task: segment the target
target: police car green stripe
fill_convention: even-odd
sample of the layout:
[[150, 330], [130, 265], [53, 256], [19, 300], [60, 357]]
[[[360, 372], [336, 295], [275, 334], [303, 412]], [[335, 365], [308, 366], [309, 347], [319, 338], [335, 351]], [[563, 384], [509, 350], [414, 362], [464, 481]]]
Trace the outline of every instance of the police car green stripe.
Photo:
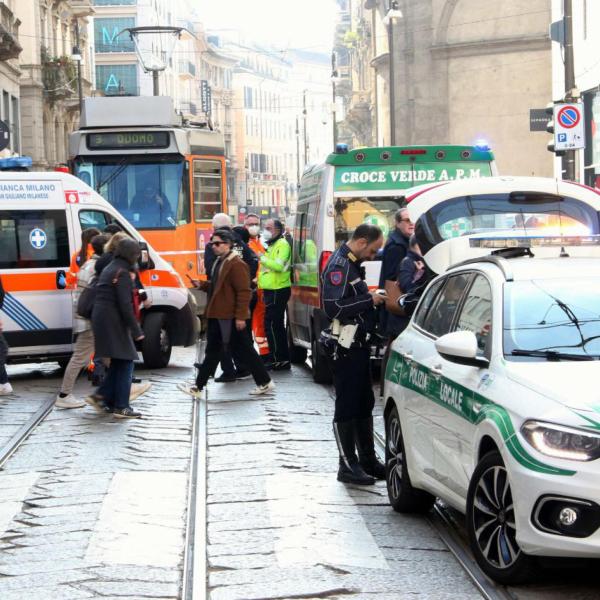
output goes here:
[[526, 468], [542, 473], [565, 476], [573, 476], [577, 471], [558, 468], [540, 461], [528, 453], [516, 436], [515, 430], [507, 411], [484, 396], [466, 388], [441, 375], [432, 374], [430, 369], [410, 359], [406, 359], [393, 350], [386, 371], [386, 380], [417, 392], [465, 419], [476, 426], [486, 419], [493, 421], [497, 427], [511, 455]]

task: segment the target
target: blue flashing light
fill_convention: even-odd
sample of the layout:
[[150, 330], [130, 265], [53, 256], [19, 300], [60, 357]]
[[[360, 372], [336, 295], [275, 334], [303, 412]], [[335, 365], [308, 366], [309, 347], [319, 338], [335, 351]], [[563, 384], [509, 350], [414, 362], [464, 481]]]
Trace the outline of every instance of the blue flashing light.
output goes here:
[[342, 143], [338, 143], [337, 145], [336, 143], [335, 153], [338, 154], [348, 154], [349, 150], [349, 146], [346, 144]]
[[32, 158], [30, 157], [20, 156], [18, 157], [11, 157], [0, 159], [0, 171], [22, 170], [26, 170], [32, 167]]
[[491, 149], [490, 145], [489, 144], [484, 138], [476, 140], [475, 145], [474, 145], [477, 150], [482, 151], [490, 151]]

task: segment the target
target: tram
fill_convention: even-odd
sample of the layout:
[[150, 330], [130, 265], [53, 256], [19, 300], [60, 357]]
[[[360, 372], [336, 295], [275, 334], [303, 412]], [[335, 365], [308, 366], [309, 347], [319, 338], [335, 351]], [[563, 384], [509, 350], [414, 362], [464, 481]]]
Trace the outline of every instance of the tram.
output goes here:
[[[190, 280], [205, 277], [204, 250], [210, 238], [212, 216], [219, 212], [227, 212], [226, 165], [223, 134], [208, 129], [205, 125], [186, 122], [175, 111], [170, 96], [151, 97], [105, 97], [84, 99], [80, 129], [71, 134], [69, 143], [70, 167], [73, 173], [93, 188], [122, 214], [176, 270], [190, 288]], [[104, 227], [105, 223], [89, 222], [88, 226]]]

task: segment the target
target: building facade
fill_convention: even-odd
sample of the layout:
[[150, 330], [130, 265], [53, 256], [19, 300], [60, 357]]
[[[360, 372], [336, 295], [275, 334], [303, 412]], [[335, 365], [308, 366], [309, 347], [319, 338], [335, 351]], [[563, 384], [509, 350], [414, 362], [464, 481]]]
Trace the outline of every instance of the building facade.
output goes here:
[[235, 126], [235, 180], [233, 194], [240, 208], [257, 212], [265, 217], [276, 215], [284, 218], [293, 208], [296, 197], [296, 174], [297, 162], [295, 124], [295, 115], [302, 102], [301, 98], [296, 98], [289, 82], [292, 65], [281, 54], [228, 42], [225, 49], [239, 59], [233, 74], [233, 98]]
[[8, 156], [20, 153], [21, 147], [20, 89], [19, 81], [21, 72], [19, 66], [19, 57], [22, 51], [22, 47], [19, 38], [19, 28], [21, 24], [15, 12], [16, 0], [0, 1], [0, 92], [1, 96], [0, 107], [0, 118], [8, 127], [10, 134], [9, 145], [0, 152], [0, 156]]
[[[81, 96], [91, 94], [91, 75], [89, 46], [87, 38], [87, 20], [93, 12], [92, 0], [20, 0], [14, 3], [15, 14], [21, 22], [20, 31], [20, 43], [24, 49], [19, 56], [21, 121], [21, 153], [32, 157], [34, 169], [49, 169], [67, 162], [68, 134], [79, 125], [79, 82], [81, 82]], [[79, 79], [77, 61], [80, 65], [81, 75]]]
[[[352, 0], [340, 0], [342, 9], [346, 9], [348, 30], [362, 40], [367, 34], [371, 44], [370, 52], [354, 53], [352, 58], [363, 64], [369, 59], [375, 78], [364, 77], [364, 91], [352, 80], [353, 93], [360, 92], [371, 111], [372, 137], [378, 144], [471, 144], [485, 138], [495, 152], [500, 172], [518, 175], [552, 175], [552, 159], [537, 133], [529, 131], [529, 109], [544, 107], [552, 93], [550, 26], [551, 16], [550, 0], [509, 0], [499, 3], [484, 3], [477, 0], [398, 0], [396, 4], [402, 16], [389, 17], [390, 0], [369, 0], [359, 3]], [[393, 116], [394, 126], [392, 131], [390, 112]], [[359, 24], [365, 33], [360, 33]]]
[[[594, 0], [583, 0], [573, 3], [573, 32], [575, 85], [580, 94], [584, 109], [586, 148], [577, 152], [576, 170], [579, 181], [600, 190], [600, 62], [597, 58], [600, 54], [600, 39], [594, 26], [600, 22], [600, 4]], [[564, 53], [563, 45], [560, 40], [553, 42], [553, 93], [552, 100], [559, 101], [565, 97], [565, 71], [563, 59]], [[563, 0], [552, 0], [552, 20], [559, 26], [556, 30], [560, 32], [560, 25], [563, 18]], [[555, 173], [558, 178], [562, 176], [562, 162], [559, 158], [555, 163]], [[549, 139], [548, 133], [545, 142]]]

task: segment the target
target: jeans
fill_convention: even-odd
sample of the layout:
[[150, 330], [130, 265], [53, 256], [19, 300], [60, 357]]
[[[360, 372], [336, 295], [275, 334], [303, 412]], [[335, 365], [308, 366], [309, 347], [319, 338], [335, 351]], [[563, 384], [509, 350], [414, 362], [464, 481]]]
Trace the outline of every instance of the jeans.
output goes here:
[[89, 362], [94, 352], [94, 338], [93, 331], [89, 329], [78, 334], [70, 360], [66, 368], [61, 386], [60, 393], [71, 394], [74, 388], [75, 382], [81, 371]]
[[[269, 382], [270, 378], [260, 358], [256, 352], [247, 330], [239, 331], [233, 325], [229, 345], [231, 349], [235, 348], [235, 353], [250, 371], [257, 385], [264, 385]], [[207, 329], [207, 343], [204, 361], [199, 369], [196, 382], [197, 388], [204, 389], [210, 377], [214, 375], [217, 366], [222, 357], [223, 352], [227, 350], [222, 343], [221, 330], [218, 320], [209, 318]]]
[[271, 358], [273, 363], [290, 361], [285, 324], [285, 316], [287, 304], [291, 294], [291, 289], [289, 287], [276, 290], [264, 290], [265, 318], [265, 327]]
[[9, 347], [4, 336], [0, 330], [0, 385], [8, 383], [8, 377], [5, 365], [8, 354]]
[[96, 394], [103, 397], [107, 406], [116, 409], [123, 409], [129, 407], [129, 399], [131, 388], [134, 365], [132, 360], [115, 359], [111, 358], [110, 365], [103, 383], [96, 389]]

